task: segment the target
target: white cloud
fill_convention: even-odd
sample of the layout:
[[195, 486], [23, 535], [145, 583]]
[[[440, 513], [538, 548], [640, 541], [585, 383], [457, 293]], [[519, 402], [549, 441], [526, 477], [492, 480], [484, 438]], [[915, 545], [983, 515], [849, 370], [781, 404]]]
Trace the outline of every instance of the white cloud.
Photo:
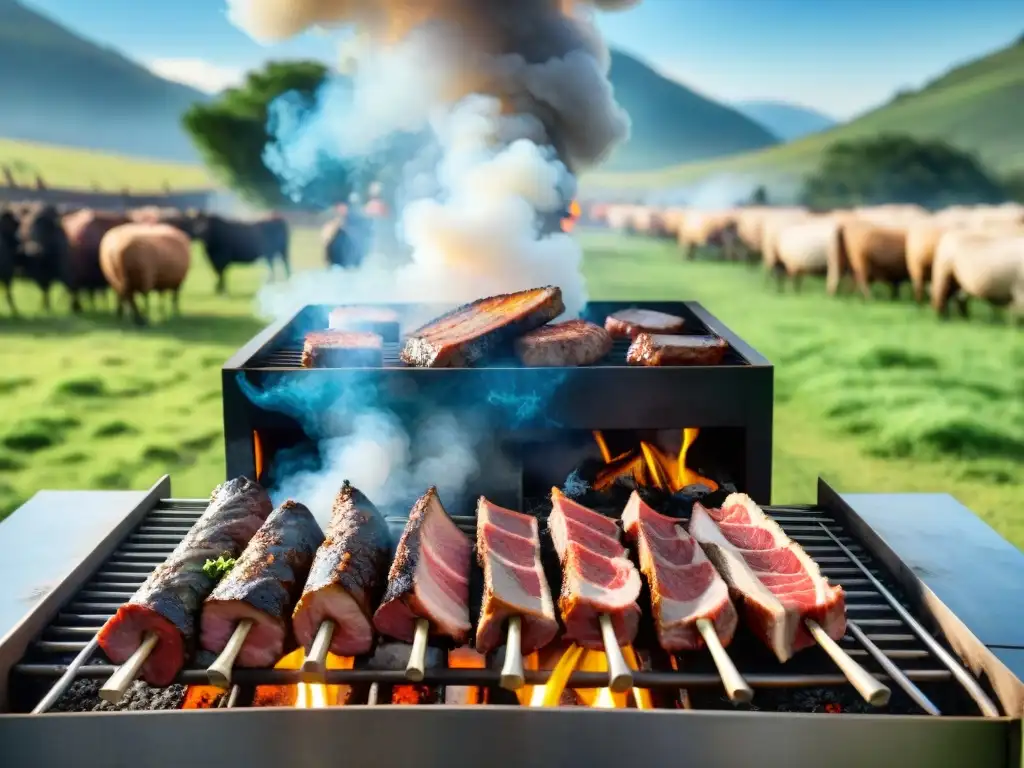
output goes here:
[[202, 59], [190, 58], [166, 58], [152, 60], [147, 63], [148, 68], [160, 77], [188, 85], [205, 92], [213, 94], [240, 83], [246, 71], [241, 68], [218, 65]]

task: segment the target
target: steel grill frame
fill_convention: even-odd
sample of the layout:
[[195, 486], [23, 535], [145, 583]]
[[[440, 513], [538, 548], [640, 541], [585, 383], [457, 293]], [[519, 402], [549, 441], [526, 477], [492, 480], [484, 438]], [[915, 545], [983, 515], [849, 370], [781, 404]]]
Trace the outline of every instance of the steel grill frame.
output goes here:
[[[48, 711], [75, 679], [105, 679], [116, 669], [113, 665], [88, 663], [97, 652], [96, 634], [105, 622], [174, 548], [208, 505], [201, 499], [161, 499], [64, 606], [40, 636], [29, 647], [23, 661], [12, 669], [15, 676], [57, 678], [54, 684], [32, 712], [37, 715]], [[881, 591], [872, 583], [872, 575], [883, 583], [890, 577], [839, 520], [837, 515], [823, 506], [767, 506], [765, 510], [819, 563], [825, 576], [844, 587], [849, 621], [862, 631], [850, 633], [840, 643], [850, 655], [873, 670], [875, 662], [861, 638], [866, 637], [911, 683], [957, 683], [957, 675], [944, 659], [937, 657], [899, 614], [906, 610], [884, 587]], [[755, 689], [841, 686], [849, 684], [838, 670], [811, 674], [789, 674], [780, 666], [777, 672], [744, 675]], [[683, 689], [713, 688], [722, 684], [717, 674], [659, 670], [635, 672], [636, 687]], [[499, 672], [495, 669], [439, 669], [428, 670], [423, 684], [498, 686]], [[385, 671], [358, 668], [351, 670], [333, 670], [327, 673], [326, 683], [374, 683], [389, 685], [406, 683], [403, 670]], [[234, 676], [236, 696], [238, 686], [292, 684], [302, 681], [300, 671], [236, 669]], [[570, 678], [568, 688], [604, 687], [607, 675], [575, 672]], [[927, 699], [921, 700], [900, 681], [875, 671], [879, 678], [905, 690], [927, 713], [941, 714]], [[205, 668], [185, 668], [175, 682], [190, 684], [207, 684]], [[967, 689], [987, 716], [999, 716], [999, 712], [980, 688]], [[475, 532], [475, 517], [454, 517], [460, 528], [472, 536]], [[548, 679], [546, 671], [526, 671], [527, 683], [540, 684]], [[71, 663], [47, 663], [46, 657], [78, 654]], [[234, 696], [230, 696], [222, 706], [232, 707]], [[737, 661], [743, 673], [743, 660]]]

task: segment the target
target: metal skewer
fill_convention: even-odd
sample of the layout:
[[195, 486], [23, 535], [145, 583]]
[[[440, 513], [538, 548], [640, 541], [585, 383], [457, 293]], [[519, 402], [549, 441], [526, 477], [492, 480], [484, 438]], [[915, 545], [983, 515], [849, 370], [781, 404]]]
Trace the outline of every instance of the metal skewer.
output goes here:
[[617, 640], [610, 616], [602, 613], [599, 618], [605, 652], [608, 664], [609, 680], [609, 689], [615, 693], [624, 693], [633, 687], [633, 680], [632, 671], [625, 661]]
[[224, 648], [216, 659], [207, 670], [208, 679], [211, 685], [226, 688], [230, 687], [232, 670], [236, 659], [243, 647], [247, 636], [254, 623], [251, 619], [242, 619], [238, 623]]
[[899, 668], [868, 636], [852, 621], [847, 621], [847, 628], [853, 636], [883, 668], [892, 680], [896, 682], [924, 711], [933, 716], [940, 716], [941, 712], [936, 706]]
[[423, 680], [425, 673], [427, 644], [429, 629], [429, 620], [422, 618], [416, 620], [415, 636], [405, 674], [407, 680], [414, 682], [419, 682]]
[[521, 616], [513, 616], [509, 618], [507, 640], [505, 650], [504, 664], [501, 671], [500, 684], [502, 688], [511, 691], [519, 690], [525, 684], [522, 653], [521, 648]]
[[715, 630], [713, 622], [705, 617], [697, 620], [696, 625], [710, 652], [717, 668], [730, 701], [737, 703], [749, 703], [753, 697], [753, 691], [736, 668], [721, 642]]
[[834, 641], [816, 621], [807, 619], [805, 625], [814, 639], [825, 651], [839, 668], [862, 697], [871, 705], [877, 707], [883, 707], [888, 703], [891, 695], [890, 689], [879, 681], [852, 658]]
[[101, 699], [115, 705], [120, 700], [137, 676], [159, 640], [157, 632], [148, 631], [145, 635], [141, 644], [126, 662], [118, 667], [100, 690], [99, 694]]
[[336, 624], [330, 620], [324, 620], [320, 625], [309, 652], [302, 665], [303, 679], [316, 680], [322, 680], [327, 670], [326, 661]]
[[822, 529], [860, 571], [914, 633], [947, 668], [977, 704], [985, 717], [1000, 717], [1000, 711], [973, 677], [953, 657], [892, 594], [870, 571], [826, 526], [819, 523]]

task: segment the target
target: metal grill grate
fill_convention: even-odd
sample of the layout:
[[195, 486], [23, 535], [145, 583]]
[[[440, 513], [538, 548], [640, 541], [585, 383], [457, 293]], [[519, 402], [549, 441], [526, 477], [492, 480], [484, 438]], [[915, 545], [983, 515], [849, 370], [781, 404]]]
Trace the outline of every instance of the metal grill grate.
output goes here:
[[[288, 369], [301, 368], [302, 349], [288, 346], [275, 349], [270, 349], [259, 354], [246, 367], [251, 369]], [[630, 340], [616, 339], [613, 343], [613, 348], [608, 355], [592, 367], [627, 367], [626, 354], [630, 344]], [[402, 345], [396, 343], [384, 343], [383, 348], [383, 368], [408, 368], [399, 358]], [[483, 369], [492, 368], [519, 368], [523, 366], [514, 358], [494, 361], [474, 367]], [[730, 347], [720, 365], [744, 365], [742, 358]]]
[[[940, 715], [939, 708], [907, 683], [948, 684], [956, 680], [977, 703], [983, 715], [996, 716], [1000, 713], [971, 676], [926, 632], [884, 585], [886, 578], [871, 557], [825, 509], [789, 505], [764, 509], [816, 560], [825, 576], [845, 589], [850, 630], [840, 643], [852, 657], [879, 676], [903, 689], [926, 713]], [[207, 506], [205, 500], [162, 500], [55, 618], [12, 672], [30, 678], [58, 678], [33, 712], [47, 712], [75, 679], [106, 679], [114, 670], [98, 650], [96, 635], [102, 626], [176, 546]], [[799, 663], [760, 665], [734, 657], [747, 682], [756, 689], [791, 689], [848, 685], [846, 678], [833, 667], [807, 668]], [[638, 688], [703, 689], [722, 685], [712, 667], [686, 663], [680, 668], [693, 671], [652, 670], [635, 672], [634, 681]], [[497, 686], [500, 678], [496, 669], [429, 669], [423, 684]], [[327, 683], [405, 684], [404, 672], [366, 669], [330, 670]], [[236, 686], [288, 684], [300, 682], [299, 671], [237, 669], [234, 675]], [[606, 675], [576, 672], [567, 687], [604, 687]], [[186, 668], [176, 682], [191, 684], [206, 684], [206, 669]], [[458, 526], [472, 536], [475, 530], [474, 517], [455, 517]], [[545, 683], [548, 672], [527, 672], [527, 683]], [[813, 662], [813, 654], [807, 652], [797, 656]]]

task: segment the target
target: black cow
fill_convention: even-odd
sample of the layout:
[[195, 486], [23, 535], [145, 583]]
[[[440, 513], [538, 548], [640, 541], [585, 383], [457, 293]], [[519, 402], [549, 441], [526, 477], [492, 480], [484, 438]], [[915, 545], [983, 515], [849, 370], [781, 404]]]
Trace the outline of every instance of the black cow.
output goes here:
[[56, 282], [68, 283], [69, 242], [59, 213], [53, 205], [43, 205], [34, 208], [22, 218], [20, 232], [22, 263], [25, 275], [39, 286], [43, 294], [43, 304], [46, 311], [50, 311], [50, 287]]
[[212, 267], [217, 275], [216, 293], [221, 294], [225, 292], [224, 274], [230, 264], [250, 264], [262, 258], [267, 262], [272, 281], [275, 277], [274, 262], [279, 259], [283, 265], [286, 277], [290, 277], [289, 248], [289, 230], [286, 220], [276, 217], [254, 222], [232, 221], [215, 215], [197, 214], [193, 220], [191, 235], [203, 243]]
[[12, 291], [12, 285], [16, 269], [19, 264], [21, 256], [20, 249], [19, 231], [20, 223], [15, 213], [6, 209], [0, 209], [0, 282], [4, 286], [7, 302], [12, 316], [18, 315]]

